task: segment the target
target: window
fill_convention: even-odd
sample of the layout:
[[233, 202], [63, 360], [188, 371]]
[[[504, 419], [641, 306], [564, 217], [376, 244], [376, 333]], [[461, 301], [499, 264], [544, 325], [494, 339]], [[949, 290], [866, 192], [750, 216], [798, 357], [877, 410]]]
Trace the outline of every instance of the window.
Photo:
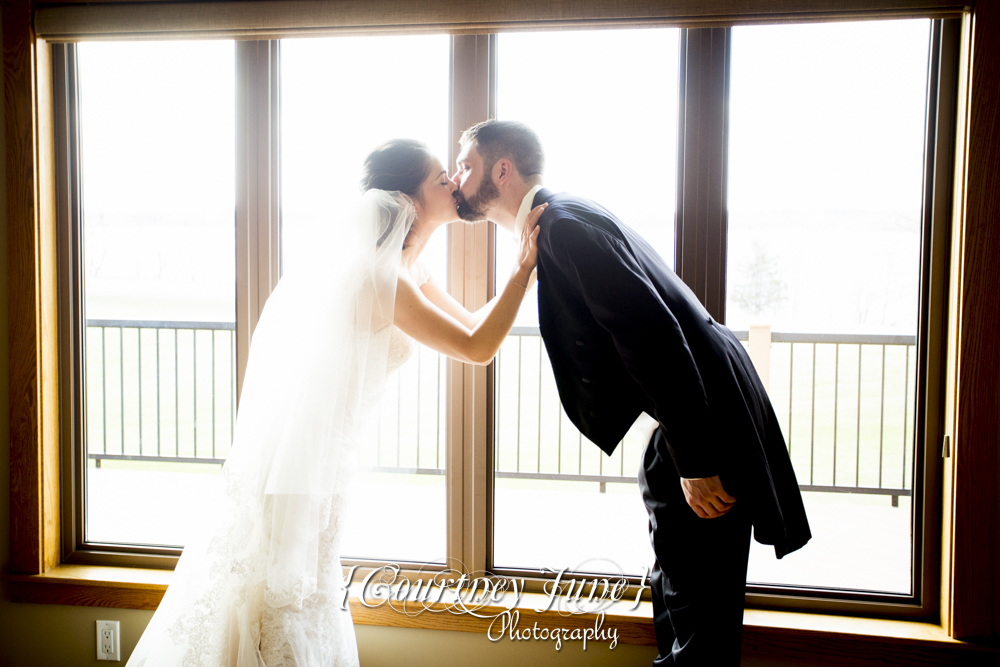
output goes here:
[[[500, 34], [498, 42], [497, 118], [523, 120], [540, 135], [545, 153], [544, 187], [580, 194], [599, 202], [644, 235], [669, 262], [673, 258], [678, 92], [678, 29], [634, 31], [586, 31], [555, 33]], [[573, 569], [639, 575], [653, 563], [646, 512], [634, 480], [643, 449], [656, 422], [644, 414], [610, 458], [580, 434], [563, 411], [538, 327], [537, 288], [527, 294], [510, 339], [503, 347], [495, 363], [494, 566], [497, 570]], [[509, 234], [497, 231], [497, 282], [501, 284], [513, 264], [515, 245]], [[531, 507], [546, 507], [546, 512], [531, 512]]]
[[[216, 169], [197, 183], [219, 195], [211, 221], [184, 230], [218, 240], [198, 247], [218, 261], [181, 256], [197, 279], [199, 265], [224, 289], [203, 311], [181, 298], [176, 313], [145, 298], [136, 313], [110, 311], [99, 320], [156, 322], [158, 326], [112, 324], [100, 337], [83, 336], [86, 381], [75, 398], [86, 406], [86, 426], [76, 444], [95, 467], [86, 469], [88, 494], [104, 474], [126, 467], [175, 476], [192, 503], [163, 509], [163, 516], [187, 518], [198, 511], [197, 478], [217, 471], [228, 441], [207, 455], [211, 435], [224, 442], [245, 356], [238, 334], [256, 314], [240, 315], [251, 285], [274, 285], [265, 264], [292, 265], [314, 226], [339, 210], [354, 190], [361, 158], [378, 142], [399, 135], [422, 139], [449, 164], [469, 114], [524, 119], [539, 130], [549, 156], [546, 184], [595, 198], [645, 235], [686, 280], [690, 277], [688, 238], [707, 236], [701, 221], [680, 210], [696, 194], [729, 214], [728, 247], [699, 255], [695, 269], [728, 285], [716, 316], [745, 334], [756, 362], [760, 314], [772, 316], [766, 369], [777, 411], [792, 415], [784, 426], [801, 482], [818, 498], [811, 519], [877, 502], [902, 538], [884, 562], [891, 575], [870, 582], [799, 568], [789, 559], [772, 568], [755, 557], [750, 574], [756, 595], [850, 599], [928, 609], [933, 567], [921, 559], [929, 503], [920, 481], [928, 465], [923, 421], [937, 410], [926, 398], [928, 371], [921, 348], [935, 323], [926, 319], [930, 257], [927, 235], [936, 224], [925, 202], [935, 135], [926, 133], [925, 111], [941, 90], [927, 67], [940, 50], [941, 24], [921, 21], [807, 26], [589, 31], [468, 36], [345, 37], [241, 43], [221, 42], [200, 42], [220, 63], [211, 95], [229, 94], [226, 118], [197, 149], [219, 153], [193, 162]], [[570, 568], [639, 576], [650, 557], [645, 514], [633, 480], [652, 420], [640, 420], [611, 459], [580, 438], [560, 412], [530, 296], [493, 368], [480, 375], [422, 349], [390, 385], [372, 434], [363, 487], [346, 553], [359, 558], [439, 564], [447, 558], [499, 572]], [[875, 265], [899, 283], [897, 293], [855, 306], [899, 311], [896, 329], [842, 328], [842, 314], [807, 322], [796, 318], [815, 311], [790, 307], [792, 283], [805, 302], [829, 302], [816, 275], [832, 246], [794, 245], [807, 228], [795, 216], [805, 211], [826, 225], [812, 199], [841, 201], [872, 178], [821, 188], [801, 177], [856, 134], [798, 132], [802, 85], [783, 100], [789, 78], [779, 67], [808, 68], [816, 96], [836, 86], [836, 101], [882, 94], [900, 109], [847, 107], [873, 139], [863, 145], [872, 157], [849, 156], [876, 174], [900, 174], [900, 196], [888, 204], [874, 198], [848, 217], [857, 246], [901, 238], [900, 270], [851, 246], [841, 251], [868, 272]], [[159, 79], [177, 87], [172, 104], [198, 85], [181, 67], [196, 46], [165, 41], [156, 45], [84, 44], [63, 49], [66, 62], [80, 61], [65, 89], [65, 119], [79, 118], [79, 137], [66, 144], [82, 156], [83, 231], [100, 215], [87, 196], [102, 171], [89, 166], [94, 142], [114, 147], [122, 127], [105, 143], [88, 120], [90, 54], [128, 48], [171, 53], [172, 63]], [[425, 256], [433, 273], [452, 290], [488, 294], [511, 261], [511, 245], [490, 227], [455, 229]], [[79, 510], [86, 528], [72, 539], [75, 558], [111, 562], [118, 558], [175, 557], [184, 537], [163, 519], [128, 534], [99, 521], [94, 501]], [[696, 85], [722, 71], [726, 81], [711, 100], [729, 114], [715, 135], [724, 157], [719, 164], [697, 156], [688, 128]], [[268, 234], [240, 215], [242, 186], [280, 201], [280, 242], [261, 249], [262, 266], [241, 270], [240, 235]], [[264, 152], [263, 134], [232, 127], [256, 101], [276, 111], [270, 125], [279, 175], [245, 179], [241, 154]], [[869, 481], [870, 440], [843, 435], [849, 420], [859, 432], [873, 409], [886, 417], [876, 431], [889, 444], [876, 459], [885, 479]], [[707, 31], [724, 37], [725, 59], [697, 64], [686, 50]], [[94, 431], [96, 391], [119, 400], [108, 413], [119, 418], [118, 430]], [[729, 188], [694, 193], [685, 176], [700, 169]], [[190, 137], [174, 113], [147, 135], [166, 144], [171, 128]], [[863, 406], [863, 416], [842, 406], [832, 422], [824, 411], [830, 398]], [[455, 280], [456, 260], [489, 268]], [[849, 70], [840, 50], [848, 40], [862, 71]], [[119, 370], [119, 378], [92, 385], [93, 369]], [[270, 54], [258, 65], [241, 59], [256, 44]], [[131, 144], [136, 173], [154, 161]], [[862, 288], [884, 278], [864, 271], [851, 278]], [[819, 339], [826, 336], [892, 336], [890, 341]], [[882, 71], [899, 75], [889, 91], [875, 84]], [[151, 380], [161, 358], [165, 374], [177, 369], [177, 380]], [[88, 267], [96, 243], [87, 236], [79, 247]], [[786, 258], [800, 273], [777, 274], [773, 264]], [[407, 509], [386, 523], [383, 501]], [[889, 32], [899, 36], [899, 48], [864, 50], [887, 42]], [[748, 157], [763, 151], [774, 163], [765, 170]], [[232, 224], [234, 182], [219, 175], [226, 170], [236, 178], [236, 228]], [[101, 341], [115, 362], [92, 360]], [[118, 449], [103, 450], [104, 434], [118, 434]], [[152, 243], [145, 239], [123, 248], [130, 257]], [[177, 341], [175, 357], [148, 350]], [[154, 451], [160, 429], [175, 447]], [[600, 103], [578, 93], [597, 89], [609, 92]], [[814, 444], [806, 457], [797, 447], [807, 432]], [[148, 74], [152, 65], [134, 56], [128, 64]], [[799, 181], [780, 189], [782, 168]], [[456, 451], [468, 461], [454, 480]], [[156, 241], [160, 253], [184, 241]], [[877, 125], [902, 114], [898, 128]], [[831, 440], [824, 429], [835, 423], [839, 434]], [[241, 66], [263, 76], [240, 78]], [[847, 372], [861, 359], [861, 378]], [[882, 224], [891, 236], [869, 236]], [[768, 106], [757, 110], [766, 85]], [[553, 512], [525, 512], [541, 505]]]
[[82, 201], [83, 314], [85, 322], [82, 360], [85, 466], [82, 473], [84, 543], [181, 546], [193, 519], [210, 500], [210, 477], [220, 469], [230, 445], [236, 408], [235, 379], [234, 117], [234, 44], [228, 41], [197, 42], [88, 43], [78, 46], [79, 112]]
[[[281, 44], [282, 182], [282, 266], [293, 264], [300, 245], [309, 243], [311, 226], [321, 225], [331, 216], [349, 214], [359, 192], [360, 167], [373, 147], [398, 136], [422, 140], [443, 162], [447, 161], [449, 39], [443, 35], [282, 40]], [[445, 435], [446, 371], [443, 356], [421, 345], [404, 367], [391, 375], [376, 423], [366, 439], [372, 445], [362, 450], [364, 472], [357, 479], [343, 547], [344, 557], [365, 557], [401, 562], [444, 562], [446, 557]], [[435, 280], [446, 281], [446, 237], [441, 230], [420, 257]]]
[[[719, 254], [698, 255], [698, 271], [722, 277], [725, 311], [713, 313], [743, 339], [768, 386], [804, 495], [814, 535], [808, 546], [778, 562], [770, 547], [753, 542], [748, 577], [751, 594], [860, 598], [920, 606], [928, 600], [921, 557], [926, 499], [912, 485], [921, 468], [919, 403], [926, 389], [918, 363], [918, 336], [928, 336], [922, 268], [935, 222], [925, 209], [928, 112], [939, 94], [929, 64], [935, 39], [930, 20], [739, 27], [710, 36], [726, 43], [725, 66], [697, 59], [696, 31], [687, 31], [687, 85], [678, 81], [678, 33], [659, 31], [499, 35], [496, 116], [523, 120], [539, 130], [548, 153], [545, 186], [594, 198], [644, 235], [668, 261], [675, 259], [675, 188], [704, 207], [694, 217], [694, 236], [709, 235], [703, 211], [718, 205], [729, 232]], [[561, 410], [537, 327], [534, 301], [523, 306], [516, 328], [495, 364], [495, 437], [493, 565], [503, 573], [549, 567], [603, 568], [638, 576], [650, 562], [646, 517], [634, 478], [653, 420], [642, 416], [610, 459], [583, 441]], [[713, 75], [727, 79], [706, 102], [728, 109], [717, 133], [726, 158], [714, 163], [691, 148], [685, 168], [702, 180], [693, 188], [678, 182], [676, 129], [680, 104], [701, 115], [706, 99], [678, 99], [678, 88], [693, 98]], [[509, 241], [497, 239], [497, 277], [505, 274]], [[722, 189], [704, 194], [714, 168]], [[544, 506], [552, 512], [526, 513], [529, 506]]]
[[914, 438], [924, 163], [930, 20], [733, 28], [728, 197], [729, 222], [727, 322], [731, 328], [764, 337], [769, 392], [784, 432], [815, 536], [807, 546], [778, 563], [762, 545], [753, 546], [748, 579], [753, 582], [913, 594]]

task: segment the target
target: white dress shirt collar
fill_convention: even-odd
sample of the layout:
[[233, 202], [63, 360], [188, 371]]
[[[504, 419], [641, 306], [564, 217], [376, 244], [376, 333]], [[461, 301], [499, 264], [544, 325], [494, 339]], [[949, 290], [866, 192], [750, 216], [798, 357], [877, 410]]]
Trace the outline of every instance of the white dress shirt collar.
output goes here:
[[519, 241], [526, 219], [532, 208], [533, 201], [536, 194], [543, 186], [539, 184], [530, 189], [524, 197], [522, 201], [515, 220], [514, 231], [514, 235], [515, 241]]

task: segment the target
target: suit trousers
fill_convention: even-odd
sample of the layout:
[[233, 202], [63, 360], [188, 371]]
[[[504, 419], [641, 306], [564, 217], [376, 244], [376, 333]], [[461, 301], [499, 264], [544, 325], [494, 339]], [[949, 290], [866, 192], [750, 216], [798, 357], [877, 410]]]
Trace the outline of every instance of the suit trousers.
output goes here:
[[699, 518], [685, 500], [677, 471], [667, 449], [662, 429], [657, 428], [646, 447], [638, 476], [641, 493], [649, 515], [649, 525], [655, 560], [650, 578], [654, 615], [654, 628], [659, 654], [653, 665], [739, 665], [743, 622], [744, 598], [751, 526], [749, 513], [735, 493], [736, 503], [725, 515], [712, 519]]

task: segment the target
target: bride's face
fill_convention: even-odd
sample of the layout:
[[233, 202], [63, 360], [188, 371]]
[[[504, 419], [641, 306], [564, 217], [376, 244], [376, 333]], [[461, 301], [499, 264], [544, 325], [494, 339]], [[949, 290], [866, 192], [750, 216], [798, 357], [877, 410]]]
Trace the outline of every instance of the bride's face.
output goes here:
[[458, 220], [457, 203], [453, 194], [457, 188], [451, 181], [439, 160], [432, 158], [428, 177], [421, 186], [419, 200], [415, 202], [418, 223], [422, 226], [436, 226]]

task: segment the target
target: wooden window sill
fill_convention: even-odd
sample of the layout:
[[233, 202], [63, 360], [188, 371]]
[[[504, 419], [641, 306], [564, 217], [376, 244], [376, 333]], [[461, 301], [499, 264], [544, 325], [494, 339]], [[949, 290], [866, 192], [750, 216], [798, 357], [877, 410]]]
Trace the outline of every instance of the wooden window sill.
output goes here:
[[[994, 665], [995, 649], [952, 639], [940, 625], [924, 622], [839, 616], [824, 614], [747, 609], [744, 615], [744, 655], [775, 655], [812, 661], [821, 655], [831, 660], [849, 660], [863, 664], [952, 665]], [[78, 565], [60, 565], [41, 575], [3, 575], [13, 602], [93, 606], [155, 610], [173, 576], [170, 570]], [[358, 583], [353, 584], [349, 601], [355, 624], [487, 633], [491, 620], [464, 614], [458, 615], [441, 610], [442, 605], [430, 606], [441, 613], [403, 614], [384, 604], [376, 608], [363, 605], [357, 597]], [[602, 628], [618, 630], [618, 643], [655, 646], [651, 603], [643, 602], [633, 611], [624, 600], [606, 613]], [[519, 605], [519, 629], [538, 627], [594, 628], [595, 614], [566, 615], [533, 611], [544, 606], [545, 595], [525, 592]], [[507, 607], [487, 607], [480, 611], [485, 616], [502, 613]]]

